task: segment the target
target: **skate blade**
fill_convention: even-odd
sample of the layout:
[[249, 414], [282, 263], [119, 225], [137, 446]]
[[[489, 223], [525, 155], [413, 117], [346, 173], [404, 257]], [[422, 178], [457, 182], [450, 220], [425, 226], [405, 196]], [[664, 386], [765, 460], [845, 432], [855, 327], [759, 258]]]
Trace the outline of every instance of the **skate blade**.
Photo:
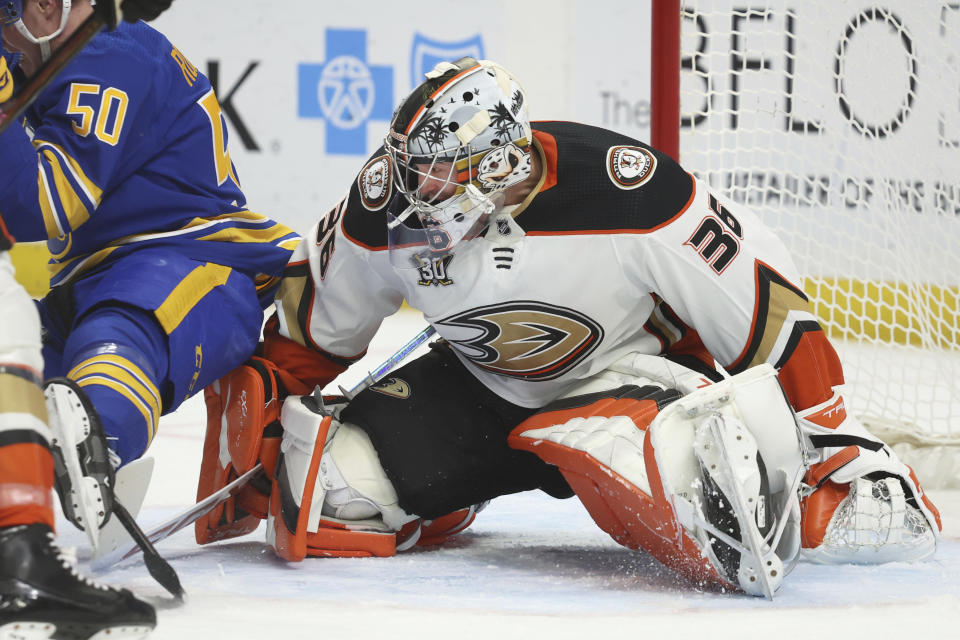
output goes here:
[[73, 625], [36, 621], [18, 621], [0, 625], [0, 640], [47, 640], [54, 638], [61, 640], [138, 640], [147, 638], [154, 628], [146, 625], [121, 625], [110, 627], [104, 627], [100, 625], [80, 624]]

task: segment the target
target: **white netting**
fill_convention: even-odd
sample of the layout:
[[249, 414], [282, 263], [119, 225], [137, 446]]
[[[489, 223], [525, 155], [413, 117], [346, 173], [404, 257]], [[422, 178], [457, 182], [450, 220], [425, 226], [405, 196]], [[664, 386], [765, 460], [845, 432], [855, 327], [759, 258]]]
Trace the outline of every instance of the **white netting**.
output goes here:
[[808, 559], [817, 562], [867, 563], [872, 564], [894, 561], [914, 561], [930, 556], [936, 549], [936, 541], [930, 525], [920, 511], [906, 502], [902, 486], [898, 480], [889, 478], [875, 482], [861, 478], [851, 481], [849, 495], [840, 503], [830, 520], [821, 546], [806, 553]]
[[960, 443], [960, 1], [888, 0], [881, 4], [850, 0], [746, 3], [720, 0], [686, 1], [683, 8], [681, 92], [681, 162], [727, 196], [751, 206], [784, 239], [807, 280], [804, 285], [819, 318], [837, 346], [845, 367], [848, 400], [858, 414], [916, 426], [921, 432]]

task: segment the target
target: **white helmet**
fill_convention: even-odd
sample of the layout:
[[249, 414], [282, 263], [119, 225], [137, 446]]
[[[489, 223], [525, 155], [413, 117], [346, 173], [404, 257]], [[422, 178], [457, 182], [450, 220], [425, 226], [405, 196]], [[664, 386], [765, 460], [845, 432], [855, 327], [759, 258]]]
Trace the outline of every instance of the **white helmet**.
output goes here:
[[502, 67], [491, 62], [465, 57], [453, 63], [442, 62], [426, 75], [427, 80], [400, 104], [392, 120], [385, 147], [392, 161], [395, 183], [410, 205], [403, 212], [388, 215], [388, 234], [393, 262], [399, 266], [417, 266], [446, 254], [457, 243], [477, 236], [501, 204], [503, 190], [524, 180], [531, 174], [531, 134], [525, 94], [516, 79]]

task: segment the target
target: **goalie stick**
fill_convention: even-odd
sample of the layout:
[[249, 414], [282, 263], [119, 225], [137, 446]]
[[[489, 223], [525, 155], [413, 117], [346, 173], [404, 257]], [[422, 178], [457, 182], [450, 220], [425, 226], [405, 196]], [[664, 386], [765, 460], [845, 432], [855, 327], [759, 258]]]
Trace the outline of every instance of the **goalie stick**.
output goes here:
[[352, 400], [357, 394], [378, 381], [387, 373], [411, 354], [415, 350], [436, 333], [436, 329], [430, 324], [410, 340], [389, 358], [374, 370], [369, 372], [365, 378], [349, 390], [340, 387], [341, 391], [348, 400]]
[[[254, 467], [220, 489], [144, 535], [146, 541], [155, 544], [197, 521], [220, 504], [238, 493], [257, 475], [264, 470], [261, 463], [257, 463]], [[351, 399], [361, 391], [375, 383], [434, 335], [436, 331], [432, 326], [428, 326], [416, 335], [396, 352], [367, 375], [364, 379], [349, 390], [340, 389], [347, 398]], [[118, 548], [93, 560], [90, 567], [95, 571], [100, 572], [105, 571], [114, 565], [135, 555], [142, 548], [139, 543]], [[145, 557], [149, 569], [150, 557]]]
[[66, 40], [28, 81], [8, 100], [0, 105], [0, 134], [13, 122], [18, 120], [39, 95], [41, 91], [47, 87], [56, 76], [106, 24], [100, 14], [94, 13], [87, 18]]
[[[193, 523], [201, 517], [232, 496], [236, 495], [254, 477], [264, 469], [260, 463], [233, 481], [176, 516], [145, 534], [144, 538], [152, 545], [170, 536]], [[142, 547], [138, 544], [131, 544], [117, 549], [92, 560], [91, 567], [94, 571], [102, 572], [114, 565], [135, 555]]]

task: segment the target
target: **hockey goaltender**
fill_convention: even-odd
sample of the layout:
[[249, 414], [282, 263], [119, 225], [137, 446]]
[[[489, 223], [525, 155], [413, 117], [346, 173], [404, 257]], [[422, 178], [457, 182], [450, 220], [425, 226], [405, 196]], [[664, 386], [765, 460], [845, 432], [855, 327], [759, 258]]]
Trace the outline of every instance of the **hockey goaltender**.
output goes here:
[[[197, 525], [197, 541], [206, 542], [245, 533], [267, 517], [269, 542], [280, 557], [389, 555], [416, 544], [434, 544], [466, 527], [486, 500], [534, 488], [559, 498], [578, 496], [599, 526], [623, 546], [644, 550], [695, 583], [771, 597], [804, 549], [805, 557], [822, 563], [915, 561], [935, 552], [940, 518], [909, 468], [850, 413], [836, 387], [843, 382], [841, 365], [799, 286], [800, 276], [781, 242], [747, 208], [722, 200], [665, 154], [615, 132], [569, 122], [529, 122], [526, 96], [514, 76], [495, 63], [465, 58], [438, 65], [398, 107], [382, 146], [365, 163], [345, 198], [320, 220], [289, 262], [260, 356], [207, 389], [208, 429], [199, 494], [206, 496], [261, 460], [269, 473]], [[362, 355], [381, 323], [405, 301], [422, 313], [441, 338], [428, 352], [349, 399], [322, 398], [317, 392]]]

